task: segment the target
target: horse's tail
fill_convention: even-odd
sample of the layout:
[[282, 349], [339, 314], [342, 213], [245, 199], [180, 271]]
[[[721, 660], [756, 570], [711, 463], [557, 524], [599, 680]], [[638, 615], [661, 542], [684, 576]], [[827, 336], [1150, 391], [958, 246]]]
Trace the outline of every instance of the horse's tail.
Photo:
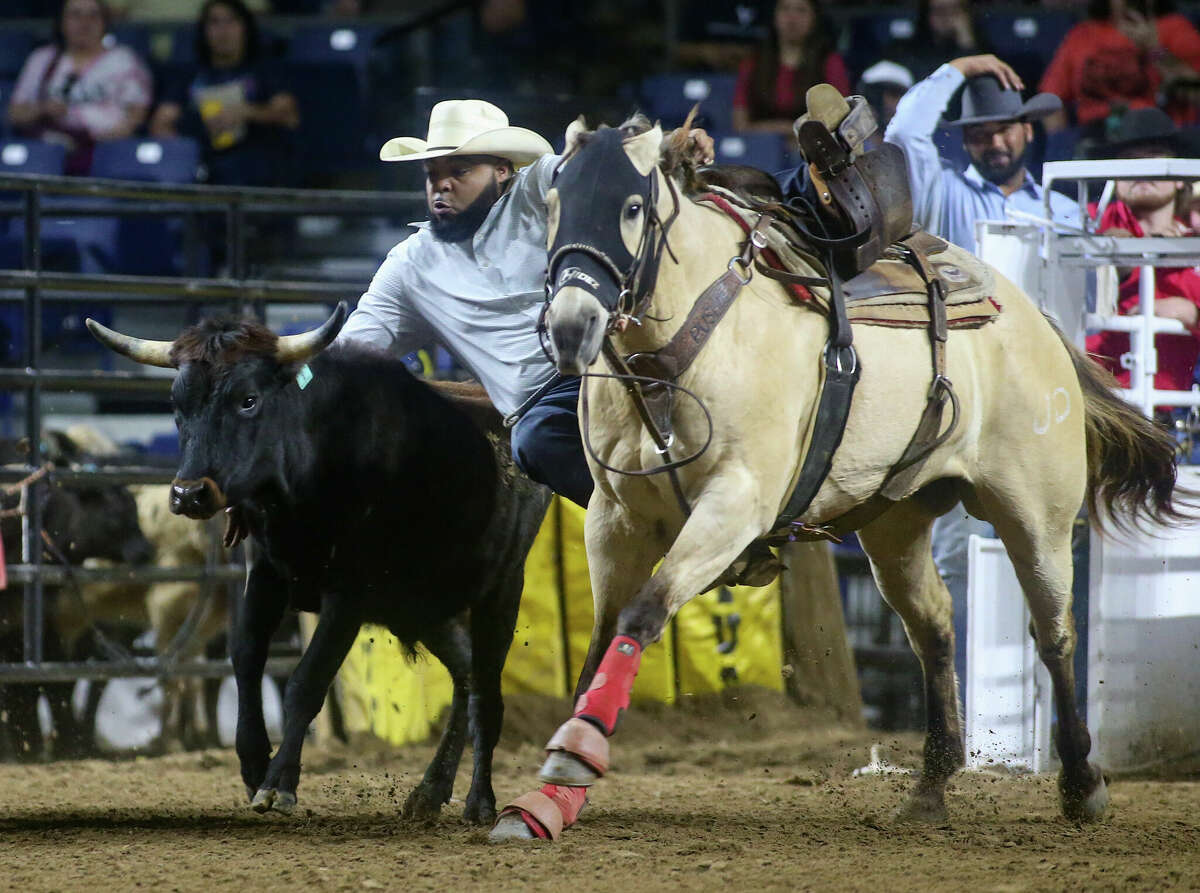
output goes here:
[[1107, 519], [1120, 532], [1141, 526], [1147, 521], [1166, 526], [1179, 526], [1197, 519], [1185, 509], [1194, 509], [1200, 494], [1187, 488], [1176, 488], [1176, 441], [1169, 433], [1114, 393], [1119, 384], [1112, 375], [1071, 342], [1055, 327], [1073, 362], [1084, 396], [1087, 466], [1086, 500], [1092, 524], [1100, 528]]

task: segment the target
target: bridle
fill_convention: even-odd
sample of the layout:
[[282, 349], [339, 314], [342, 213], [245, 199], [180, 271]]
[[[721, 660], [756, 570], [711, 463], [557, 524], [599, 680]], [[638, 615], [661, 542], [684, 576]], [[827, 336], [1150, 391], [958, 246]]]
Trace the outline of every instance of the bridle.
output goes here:
[[[620, 289], [614, 306], [608, 309], [602, 352], [613, 373], [584, 372], [582, 378], [604, 378], [621, 382], [631, 399], [644, 427], [651, 436], [663, 464], [653, 468], [638, 470], [617, 468], [602, 460], [590, 441], [589, 404], [586, 387], [581, 391], [580, 412], [584, 447], [591, 458], [599, 467], [616, 474], [639, 477], [668, 473], [677, 500], [685, 516], [690, 515], [691, 509], [677, 474], [678, 469], [699, 459], [707, 450], [714, 436], [713, 417], [698, 395], [667, 377], [635, 373], [612, 342], [612, 336], [624, 331], [630, 325], [640, 326], [648, 311], [664, 250], [675, 264], [679, 262], [669, 243], [669, 230], [680, 214], [681, 201], [678, 188], [671, 177], [662, 174], [672, 198], [672, 210], [665, 219], [658, 214], [659, 172], [656, 167], [645, 176], [646, 186], [642, 194], [646, 219], [637, 249], [625, 270], [601, 247], [581, 242], [571, 242], [556, 246], [549, 259], [545, 301], [538, 322], [539, 341], [549, 360], [554, 361], [549, 345], [547, 316], [551, 301], [565, 274], [590, 280], [582, 271], [563, 268], [564, 261], [572, 254], [581, 254], [591, 259], [614, 280]], [[707, 427], [704, 443], [690, 455], [677, 459], [670, 454], [675, 438], [673, 432], [663, 433], [648, 406], [644, 391], [648, 387], [684, 393], [694, 400], [704, 415]]]
[[659, 186], [656, 168], [644, 177], [647, 183], [643, 196], [646, 218], [638, 248], [625, 271], [604, 249], [587, 243], [573, 242], [558, 246], [549, 258], [546, 285], [546, 301], [539, 323], [539, 337], [545, 338], [545, 314], [558, 283], [564, 258], [571, 253], [583, 254], [597, 262], [620, 287], [614, 307], [609, 310], [606, 334], [623, 331], [630, 324], [639, 325], [648, 308], [664, 250], [674, 262], [678, 261], [668, 241], [669, 230], [680, 214], [680, 197], [673, 179], [664, 175], [672, 200], [672, 211], [664, 220], [658, 213]]

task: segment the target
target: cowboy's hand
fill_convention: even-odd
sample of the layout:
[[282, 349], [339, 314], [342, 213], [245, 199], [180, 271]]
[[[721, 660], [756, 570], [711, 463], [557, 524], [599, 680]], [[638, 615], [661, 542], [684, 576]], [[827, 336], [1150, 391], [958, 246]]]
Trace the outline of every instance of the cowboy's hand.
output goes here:
[[232, 549], [242, 542], [248, 535], [249, 531], [243, 510], [237, 506], [231, 506], [226, 509], [226, 525], [222, 543], [226, 549]]
[[948, 63], [956, 68], [968, 79], [983, 75], [991, 75], [997, 78], [1003, 88], [1020, 91], [1024, 89], [1024, 83], [1011, 66], [992, 54], [961, 57]]
[[695, 163], [699, 165], [711, 164], [715, 159], [715, 144], [712, 138], [704, 129], [694, 128], [688, 132], [688, 153]]

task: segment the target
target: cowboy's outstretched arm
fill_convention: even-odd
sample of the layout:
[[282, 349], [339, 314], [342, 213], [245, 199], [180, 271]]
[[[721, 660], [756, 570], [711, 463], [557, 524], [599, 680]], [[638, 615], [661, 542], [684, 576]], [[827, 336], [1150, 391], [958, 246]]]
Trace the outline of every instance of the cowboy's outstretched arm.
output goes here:
[[940, 232], [946, 199], [946, 189], [941, 158], [933, 139], [938, 123], [955, 91], [964, 83], [965, 77], [957, 67], [948, 62], [908, 90], [901, 99], [885, 133], [885, 140], [902, 148], [905, 153], [913, 204], [914, 222], [932, 232]]

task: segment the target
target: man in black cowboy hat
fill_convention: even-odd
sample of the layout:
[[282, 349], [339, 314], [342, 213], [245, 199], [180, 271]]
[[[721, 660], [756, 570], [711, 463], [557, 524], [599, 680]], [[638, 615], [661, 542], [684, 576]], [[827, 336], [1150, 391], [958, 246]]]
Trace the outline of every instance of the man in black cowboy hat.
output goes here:
[[[907, 91], [887, 129], [884, 139], [905, 149], [913, 197], [915, 221], [929, 231], [971, 250], [975, 250], [975, 223], [979, 220], [1005, 220], [1009, 208], [1041, 217], [1044, 213], [1043, 191], [1026, 170], [1027, 153], [1033, 138], [1032, 122], [1061, 109], [1061, 101], [1053, 94], [1039, 94], [1026, 101], [1020, 97], [1024, 84], [1012, 68], [993, 54], [956, 58]], [[941, 159], [932, 138], [939, 126], [961, 128], [964, 148], [971, 164], [961, 171]], [[1051, 194], [1052, 216], [1069, 221], [1077, 207], [1064, 197]], [[961, 116], [952, 122], [941, 119], [958, 89], [963, 88]]]
[[[945, 64], [906, 92], [886, 130], [884, 139], [905, 150], [913, 202], [914, 223], [973, 252], [976, 248], [975, 225], [980, 220], [1005, 221], [1010, 209], [1044, 218], [1044, 192], [1025, 167], [1033, 132], [1031, 122], [1062, 108], [1058, 97], [1043, 93], [1023, 101], [1021, 79], [1009, 65], [991, 54], [962, 57]], [[960, 504], [934, 522], [932, 534], [933, 558], [952, 598], [956, 646], [956, 671], [961, 680], [966, 674], [966, 643], [968, 539], [970, 535], [992, 536], [991, 526], [970, 516]], [[963, 147], [971, 163], [964, 169], [941, 158], [932, 137], [939, 126], [962, 129]], [[1050, 193], [1050, 209], [1055, 220], [1077, 225], [1078, 205], [1059, 193]], [[962, 89], [961, 115], [955, 121], [942, 120], [948, 105], [958, 89]]]

